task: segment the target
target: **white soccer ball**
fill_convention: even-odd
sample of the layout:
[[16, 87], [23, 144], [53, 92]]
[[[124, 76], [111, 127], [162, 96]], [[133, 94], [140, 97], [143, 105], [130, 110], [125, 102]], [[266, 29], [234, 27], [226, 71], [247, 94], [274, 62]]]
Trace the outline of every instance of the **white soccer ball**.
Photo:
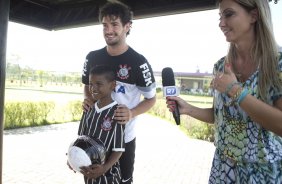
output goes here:
[[84, 136], [79, 136], [75, 141], [70, 144], [68, 151], [68, 162], [72, 169], [78, 172], [82, 171], [81, 170], [80, 167], [87, 166], [89, 166], [93, 164], [104, 164], [106, 156], [106, 150], [102, 142], [98, 140], [95, 140], [88, 136], [82, 135]]

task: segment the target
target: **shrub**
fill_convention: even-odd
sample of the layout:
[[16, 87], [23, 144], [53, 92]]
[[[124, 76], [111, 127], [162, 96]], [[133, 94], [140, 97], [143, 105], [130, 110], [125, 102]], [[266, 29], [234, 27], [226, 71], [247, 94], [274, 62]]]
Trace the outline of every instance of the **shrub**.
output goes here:
[[157, 87], [156, 90], [157, 93], [159, 93], [163, 90], [162, 89], [161, 87]]
[[[189, 137], [213, 142], [214, 140], [214, 125], [212, 124], [208, 124], [195, 119], [189, 116], [182, 115], [181, 118], [181, 122], [180, 127]], [[155, 105], [150, 109], [148, 113], [165, 119], [171, 121], [169, 122], [175, 123], [171, 112], [168, 110], [165, 99], [158, 94], [157, 97], [157, 101]]]
[[31, 126], [39, 125], [39, 124], [42, 120], [42, 118], [38, 102], [23, 102], [24, 105], [25, 103], [24, 109], [25, 107], [25, 112], [27, 121], [29, 122]]
[[5, 129], [22, 127], [27, 126], [34, 126], [48, 123], [47, 117], [50, 112], [54, 107], [55, 106], [54, 102], [9, 102], [5, 104], [4, 118], [5, 116], [4, 123], [5, 121], [4, 127]]
[[214, 125], [212, 124], [210, 124], [200, 121], [188, 116], [182, 116], [181, 119], [181, 128], [183, 128], [187, 134], [188, 135], [193, 138], [204, 140], [212, 142], [214, 141]]
[[8, 103], [5, 105], [4, 114], [5, 121], [4, 128], [8, 127], [10, 128], [14, 128], [19, 127], [24, 125], [25, 117], [24, 111], [23, 111], [22, 107], [23, 107], [20, 102], [11, 102], [13, 103]]
[[41, 114], [42, 119], [42, 123], [47, 124], [48, 124], [48, 116], [52, 110], [53, 109], [55, 108], [55, 103], [53, 102], [39, 102], [39, 107]]
[[69, 111], [69, 112], [72, 116], [72, 121], [75, 121], [80, 120], [81, 116], [82, 118], [82, 106], [81, 108], [82, 102], [77, 100], [78, 101], [72, 101], [68, 103], [67, 107]]

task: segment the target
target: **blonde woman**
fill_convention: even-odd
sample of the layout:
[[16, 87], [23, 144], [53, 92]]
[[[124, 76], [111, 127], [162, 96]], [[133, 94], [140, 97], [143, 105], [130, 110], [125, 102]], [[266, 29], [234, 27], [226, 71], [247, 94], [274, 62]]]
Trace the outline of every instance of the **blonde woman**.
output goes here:
[[[227, 42], [230, 42], [230, 47], [227, 55], [218, 61], [214, 66], [214, 72], [215, 76], [212, 82], [212, 86], [215, 91], [213, 108], [205, 109], [198, 108], [187, 103], [179, 97], [168, 97], [177, 102], [181, 114], [189, 115], [202, 121], [215, 124], [215, 144], [216, 148], [210, 174], [209, 183], [276, 183], [282, 183], [282, 74], [282, 55], [278, 50], [278, 46], [275, 41], [272, 28], [271, 14], [268, 0], [219, 0], [219, 27], [224, 34]], [[174, 108], [173, 102], [168, 100], [167, 103], [170, 110]]]

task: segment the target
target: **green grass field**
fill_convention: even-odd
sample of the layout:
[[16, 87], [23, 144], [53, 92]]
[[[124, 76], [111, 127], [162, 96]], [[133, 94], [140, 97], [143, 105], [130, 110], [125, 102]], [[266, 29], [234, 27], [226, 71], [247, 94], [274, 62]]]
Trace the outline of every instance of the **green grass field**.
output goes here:
[[83, 90], [82, 85], [79, 84], [73, 85], [60, 84], [48, 83], [40, 87], [38, 83], [26, 83], [21, 86], [20, 87], [19, 81], [12, 83], [6, 80], [5, 99], [6, 102], [13, 101], [53, 101], [57, 103], [58, 104], [65, 104], [70, 101], [77, 100], [83, 100], [83, 93], [82, 95]]
[[[82, 86], [78, 85], [67, 86], [63, 85], [47, 85], [42, 87], [32, 86], [25, 86], [21, 87], [14, 85], [8, 84], [6, 85], [5, 94], [5, 100], [6, 102], [11, 101], [53, 101], [57, 103], [62, 103], [64, 104], [70, 101], [77, 100], [83, 100], [83, 93], [82, 95], [83, 90]], [[185, 95], [181, 95], [179, 96], [188, 102], [189, 102], [198, 106], [205, 107], [210, 107], [213, 101], [212, 97], [202, 96]], [[158, 93], [158, 98], [163, 98], [162, 93]]]
[[[51, 86], [42, 88], [36, 87], [38, 88], [32, 87], [19, 87], [17, 88], [12, 86], [5, 88], [5, 103], [12, 102], [55, 102], [55, 107], [54, 112], [49, 116], [53, 116], [52, 120], [59, 119], [59, 121], [64, 121], [64, 119], [70, 119], [65, 117], [67, 116], [66, 110], [68, 103], [74, 101], [83, 101], [83, 96], [82, 92], [83, 90], [81, 86], [71, 86], [53, 87]], [[212, 97], [196, 96], [185, 95], [181, 95], [181, 98], [185, 99], [188, 102], [198, 107], [207, 108], [212, 106]], [[161, 92], [157, 95], [159, 99], [164, 99]], [[79, 93], [76, 91], [82, 91]]]
[[6, 88], [5, 91], [5, 100], [6, 102], [13, 101], [53, 101], [57, 103], [62, 103], [64, 104], [70, 101], [77, 100], [83, 100], [83, 94], [81, 93], [76, 93], [70, 92], [64, 91], [66, 92], [60, 91], [48, 91], [32, 89], [24, 89], [20, 88], [16, 89], [17, 88], [9, 89]]
[[[82, 89], [83, 88], [78, 86], [77, 89], [74, 87], [67, 87], [55, 88], [51, 86], [43, 88], [19, 87], [18, 88], [12, 87], [7, 87], [5, 90], [5, 104], [11, 102], [54, 102], [55, 106], [48, 116], [48, 120], [50, 123], [61, 122], [59, 123], [71, 121], [73, 117], [69, 114], [68, 109], [68, 103], [75, 101], [81, 101], [82, 103], [83, 98]], [[80, 93], [76, 92], [78, 91], [82, 91]], [[81, 111], [82, 113], [82, 108]]]
[[[68, 111], [68, 102], [78, 101], [82, 102], [83, 98], [82, 90], [83, 92], [82, 86], [64, 86], [60, 87], [56, 86], [47, 86], [43, 88], [37, 87], [20, 87], [10, 86], [5, 89], [5, 103], [14, 102], [54, 102], [55, 106], [50, 114], [48, 119], [49, 123], [60, 123], [72, 121], [72, 117]], [[205, 132], [209, 131], [204, 123], [192, 118], [187, 116], [186, 115], [181, 124], [181, 129], [186, 132], [189, 136], [196, 138], [205, 139], [206, 135], [204, 134], [210, 134]], [[205, 96], [179, 95], [180, 97], [195, 106], [203, 108], [207, 108], [212, 107], [213, 98]], [[152, 108], [150, 113], [162, 117], [167, 117], [163, 114], [169, 114], [169, 115], [171, 121], [171, 114], [168, 110], [165, 104], [165, 99], [162, 95], [162, 93], [158, 93], [157, 96], [158, 99], [157, 103], [158, 105]], [[187, 132], [187, 130], [195, 130], [196, 131], [191, 132]]]

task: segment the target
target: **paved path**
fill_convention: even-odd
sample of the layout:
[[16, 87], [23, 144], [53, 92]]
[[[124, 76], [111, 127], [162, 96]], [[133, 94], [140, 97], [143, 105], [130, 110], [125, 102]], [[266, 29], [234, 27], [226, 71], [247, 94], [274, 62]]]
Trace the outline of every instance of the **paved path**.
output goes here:
[[[190, 139], [181, 132], [177, 126], [168, 122], [146, 114], [142, 116], [144, 122], [138, 124], [136, 158], [134, 177], [134, 184], [205, 184], [207, 183], [214, 150], [213, 144], [205, 141]], [[4, 131], [3, 170], [3, 184], [83, 184], [82, 174], [74, 173], [67, 168], [66, 163], [66, 151], [76, 134], [78, 123], [64, 123], [66, 124], [53, 125], [41, 127], [20, 129], [9, 131]]]

